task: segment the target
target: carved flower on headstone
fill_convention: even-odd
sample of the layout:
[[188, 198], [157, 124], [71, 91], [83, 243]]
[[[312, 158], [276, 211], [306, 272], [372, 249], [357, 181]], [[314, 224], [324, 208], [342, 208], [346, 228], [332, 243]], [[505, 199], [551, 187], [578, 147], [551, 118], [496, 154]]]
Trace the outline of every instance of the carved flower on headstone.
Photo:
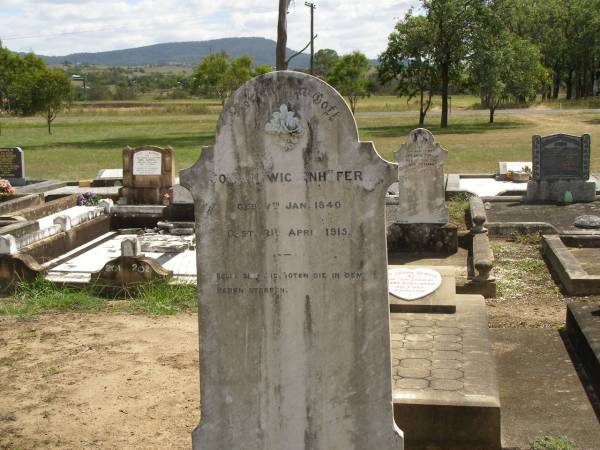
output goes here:
[[299, 119], [294, 112], [289, 110], [286, 104], [282, 104], [279, 109], [280, 110], [274, 112], [270, 121], [265, 125], [265, 131], [271, 133], [281, 133], [293, 135], [301, 134], [303, 130]]

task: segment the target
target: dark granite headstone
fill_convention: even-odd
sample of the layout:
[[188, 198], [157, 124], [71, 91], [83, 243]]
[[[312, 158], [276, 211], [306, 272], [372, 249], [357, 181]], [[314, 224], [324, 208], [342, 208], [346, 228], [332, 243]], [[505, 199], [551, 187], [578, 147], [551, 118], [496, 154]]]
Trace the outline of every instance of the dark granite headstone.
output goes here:
[[563, 134], [557, 134], [543, 137], [537, 135], [532, 137], [532, 153], [533, 179], [528, 183], [526, 199], [529, 202], [556, 202], [560, 203], [581, 202], [595, 201], [595, 182], [589, 181], [590, 175], [590, 160], [591, 138], [588, 133], [580, 137]]
[[0, 148], [0, 178], [9, 180], [12, 185], [20, 186], [26, 184], [25, 175], [24, 153], [22, 149], [18, 147], [12, 148]]
[[562, 134], [557, 134], [544, 137], [537, 135], [533, 137], [533, 180], [546, 180], [573, 179], [587, 181], [590, 175], [590, 143], [591, 139], [589, 134], [585, 134], [581, 137]]

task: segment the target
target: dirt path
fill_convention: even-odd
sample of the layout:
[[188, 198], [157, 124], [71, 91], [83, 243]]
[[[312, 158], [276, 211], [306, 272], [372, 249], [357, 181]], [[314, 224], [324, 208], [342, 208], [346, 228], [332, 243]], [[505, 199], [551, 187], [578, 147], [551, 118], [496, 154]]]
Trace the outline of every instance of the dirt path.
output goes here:
[[100, 448], [111, 449], [144, 449], [191, 448], [190, 433], [198, 421], [199, 399], [196, 315], [184, 314], [172, 317], [150, 317], [108, 313], [46, 314], [32, 319], [0, 318], [0, 449], [60, 448], [65, 449]]

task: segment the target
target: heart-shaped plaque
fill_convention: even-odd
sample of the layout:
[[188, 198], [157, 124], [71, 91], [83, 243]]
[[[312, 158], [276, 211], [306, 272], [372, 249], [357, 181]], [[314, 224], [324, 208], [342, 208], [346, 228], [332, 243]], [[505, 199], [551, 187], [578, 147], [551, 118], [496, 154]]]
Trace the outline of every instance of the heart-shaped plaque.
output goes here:
[[425, 268], [417, 268], [395, 267], [388, 270], [388, 288], [390, 293], [396, 297], [405, 300], [415, 300], [426, 296], [436, 291], [442, 283], [442, 277], [437, 271]]

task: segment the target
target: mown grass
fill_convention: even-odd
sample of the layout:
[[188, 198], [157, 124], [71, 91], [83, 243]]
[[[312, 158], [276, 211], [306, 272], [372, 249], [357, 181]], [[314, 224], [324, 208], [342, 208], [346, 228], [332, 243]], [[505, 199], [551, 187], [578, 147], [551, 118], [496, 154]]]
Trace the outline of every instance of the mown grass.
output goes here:
[[[52, 135], [48, 135], [45, 123], [42, 118], [2, 118], [2, 134], [0, 138], [0, 147], [19, 146], [25, 150], [26, 174], [29, 179], [56, 179], [73, 180], [93, 178], [100, 169], [122, 167], [121, 152], [126, 145], [134, 147], [145, 145], [172, 146], [175, 150], [176, 166], [178, 170], [192, 165], [198, 159], [202, 145], [211, 145], [214, 141], [219, 106], [211, 106], [208, 100], [204, 103], [198, 102], [198, 107], [216, 108], [215, 112], [204, 114], [188, 114], [183, 112], [188, 106], [174, 102], [164, 102], [169, 107], [160, 113], [126, 109], [126, 113], [119, 107], [105, 106], [80, 114], [61, 114], [54, 122]], [[450, 127], [443, 129], [439, 128], [439, 116], [428, 115], [425, 125], [449, 152], [444, 171], [451, 173], [495, 173], [498, 161], [526, 161], [531, 159], [531, 135], [536, 134], [546, 135], [560, 132], [579, 135], [586, 132], [592, 134], [592, 171], [600, 171], [600, 113], [527, 114], [525, 110], [522, 114], [497, 114], [495, 124], [488, 124], [486, 114], [450, 115]], [[416, 114], [404, 116], [357, 117], [361, 140], [374, 141], [376, 148], [385, 159], [394, 160], [393, 154], [405, 140], [408, 133], [419, 125]], [[388, 97], [367, 99], [372, 102], [371, 109], [376, 109], [380, 103], [386, 104]], [[149, 108], [162, 107], [163, 102], [148, 102]]]
[[74, 311], [85, 311], [89, 312], [110, 310], [155, 315], [169, 315], [187, 311], [193, 311], [197, 309], [196, 285], [171, 285], [165, 282], [157, 282], [147, 284], [121, 292], [125, 294], [123, 299], [113, 302], [111, 298], [101, 294], [101, 290], [94, 286], [74, 287], [58, 285], [40, 277], [30, 283], [24, 282], [20, 283], [11, 295], [0, 299], [0, 315], [17, 316], [28, 316], [40, 314], [47, 312]]

